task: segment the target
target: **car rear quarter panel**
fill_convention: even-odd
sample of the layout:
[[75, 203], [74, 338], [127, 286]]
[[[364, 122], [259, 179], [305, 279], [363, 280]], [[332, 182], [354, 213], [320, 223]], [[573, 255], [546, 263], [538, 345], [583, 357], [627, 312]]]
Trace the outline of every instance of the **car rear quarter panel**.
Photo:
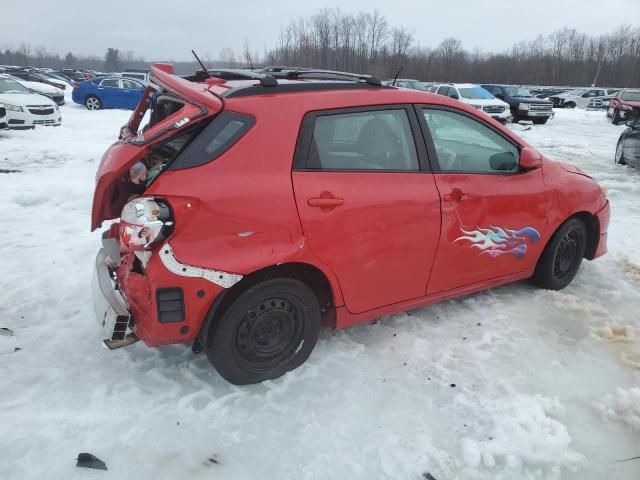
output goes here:
[[[301, 262], [311, 264], [322, 270], [335, 288], [337, 280], [330, 270], [313, 256], [306, 244], [301, 227], [293, 193], [291, 178], [291, 167], [301, 116], [298, 112], [283, 108], [275, 108], [268, 102], [255, 102], [242, 112], [255, 115], [256, 123], [233, 147], [212, 162], [194, 168], [166, 171], [145, 193], [167, 198], [175, 213], [176, 224], [174, 233], [169, 240], [177, 259], [183, 263], [245, 275], [265, 267], [288, 262]], [[339, 304], [343, 301], [337, 288], [334, 292], [334, 300]]]

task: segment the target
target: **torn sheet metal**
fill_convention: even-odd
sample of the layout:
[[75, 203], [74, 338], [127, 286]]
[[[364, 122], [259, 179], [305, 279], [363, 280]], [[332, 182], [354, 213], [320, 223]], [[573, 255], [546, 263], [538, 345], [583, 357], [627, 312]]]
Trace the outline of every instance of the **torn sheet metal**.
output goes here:
[[174, 274], [188, 277], [203, 278], [211, 282], [224, 288], [230, 288], [244, 277], [241, 275], [195, 266], [183, 264], [177, 260], [169, 243], [167, 242], [161, 248], [159, 254], [162, 262], [167, 269]]

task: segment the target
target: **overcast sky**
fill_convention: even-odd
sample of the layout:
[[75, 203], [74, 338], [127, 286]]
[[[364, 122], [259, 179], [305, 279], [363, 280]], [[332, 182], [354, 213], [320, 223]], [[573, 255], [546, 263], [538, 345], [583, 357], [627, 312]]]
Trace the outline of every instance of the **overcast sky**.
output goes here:
[[339, 2], [330, 0], [234, 0], [221, 2], [213, 0], [185, 0], [174, 2], [154, 0], [119, 0], [96, 2], [57, 2], [49, 0], [0, 0], [0, 47], [18, 47], [21, 42], [28, 42], [33, 47], [44, 46], [47, 50], [63, 54], [69, 51], [83, 55], [91, 54], [102, 56], [109, 46], [154, 60], [190, 60], [190, 49], [194, 48], [202, 57], [217, 58], [222, 48], [229, 47], [240, 53], [246, 36], [252, 50], [261, 52], [276, 45], [281, 27], [293, 19], [310, 16], [322, 7], [339, 7], [345, 13], [379, 10], [386, 18], [390, 26], [405, 26], [412, 32], [417, 43], [434, 48], [445, 37], [455, 36], [470, 50], [479, 47], [486, 51], [502, 51], [516, 42], [549, 33], [566, 25], [588, 34], [608, 33], [621, 23], [640, 25], [640, 0], [452, 0], [356, 0]]

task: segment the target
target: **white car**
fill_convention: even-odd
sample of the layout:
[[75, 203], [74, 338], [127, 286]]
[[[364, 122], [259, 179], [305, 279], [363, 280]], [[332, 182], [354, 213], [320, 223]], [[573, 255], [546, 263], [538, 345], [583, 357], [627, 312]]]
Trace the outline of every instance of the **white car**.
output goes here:
[[503, 101], [498, 99], [485, 89], [475, 84], [460, 83], [458, 84], [446, 84], [438, 86], [436, 93], [456, 99], [486, 113], [493, 118], [505, 125], [511, 116], [509, 104]]
[[590, 104], [594, 105], [597, 100], [608, 96], [607, 90], [600, 88], [583, 88], [581, 89], [575, 89], [561, 94], [550, 96], [548, 100], [552, 101], [554, 107], [559, 108], [587, 108]]
[[26, 87], [33, 92], [47, 97], [54, 101], [58, 106], [64, 105], [65, 102], [64, 93], [61, 89], [55, 87], [41, 82], [26, 81], [19, 78], [11, 75], [6, 75], [10, 78], [16, 81]]
[[55, 126], [61, 125], [62, 119], [60, 109], [53, 101], [46, 97], [32, 92], [20, 83], [12, 79], [7, 75], [0, 74], [0, 106], [4, 107], [6, 111], [7, 124], [9, 128], [16, 129], [34, 128], [38, 125]]

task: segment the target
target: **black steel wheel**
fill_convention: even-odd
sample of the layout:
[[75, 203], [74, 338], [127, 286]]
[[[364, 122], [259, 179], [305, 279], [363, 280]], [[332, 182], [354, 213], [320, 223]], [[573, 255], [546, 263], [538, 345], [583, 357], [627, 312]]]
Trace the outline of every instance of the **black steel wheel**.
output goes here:
[[225, 379], [234, 384], [251, 384], [278, 377], [302, 364], [308, 357], [315, 346], [320, 330], [320, 307], [315, 294], [303, 283], [293, 279], [284, 278], [267, 280], [250, 287], [236, 298], [219, 317], [211, 330], [205, 349], [210, 362]]
[[543, 252], [539, 260], [532, 281], [540, 287], [552, 290], [560, 290], [569, 285], [579, 270], [585, 252], [587, 241], [587, 230], [585, 224], [579, 218], [572, 218], [563, 224], [555, 233]]
[[564, 107], [570, 109], [576, 108], [576, 103], [572, 102], [568, 102], [564, 104]]

